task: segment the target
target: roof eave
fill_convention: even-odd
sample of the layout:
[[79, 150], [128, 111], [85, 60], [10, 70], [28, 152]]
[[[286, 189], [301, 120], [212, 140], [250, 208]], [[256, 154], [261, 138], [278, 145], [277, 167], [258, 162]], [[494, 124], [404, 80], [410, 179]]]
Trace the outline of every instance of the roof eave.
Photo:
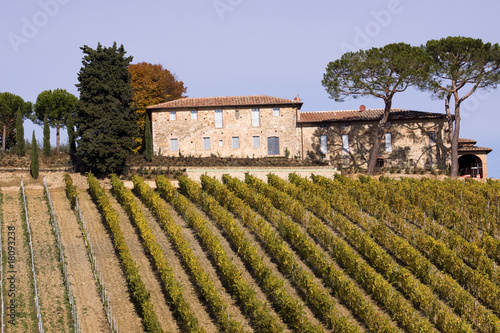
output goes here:
[[[331, 123], [354, 122], [367, 122], [378, 121], [382, 118], [381, 116], [374, 118], [355, 118], [333, 119], [311, 120], [303, 120], [301, 119], [296, 122], [300, 123]], [[411, 117], [389, 117], [388, 121], [395, 121], [399, 120], [403, 121], [408, 120], [433, 119], [445, 119], [446, 115], [441, 116], [433, 116]]]
[[482, 147], [463, 147], [458, 149], [458, 152], [463, 153], [475, 153], [473, 154], [482, 153], [489, 154], [493, 150], [492, 148]]
[[286, 105], [290, 105], [298, 108], [299, 110], [303, 104], [301, 101], [296, 103], [273, 103], [255, 104], [257, 103], [249, 104], [223, 104], [219, 105], [199, 106], [194, 105], [192, 106], [151, 106], [146, 108], [147, 110], [154, 111], [173, 109], [179, 110], [180, 109], [209, 109], [227, 107], [235, 108], [240, 107], [244, 107], [261, 106], [259, 107], [267, 106]]

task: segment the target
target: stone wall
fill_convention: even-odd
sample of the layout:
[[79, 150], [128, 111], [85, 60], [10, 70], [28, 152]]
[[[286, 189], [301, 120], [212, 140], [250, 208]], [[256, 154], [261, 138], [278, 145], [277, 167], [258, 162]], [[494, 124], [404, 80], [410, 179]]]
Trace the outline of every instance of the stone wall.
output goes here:
[[[280, 106], [279, 115], [274, 115], [273, 106], [265, 107], [259, 107], [259, 126], [252, 126], [252, 107], [222, 107], [222, 128], [216, 128], [215, 117], [215, 108], [197, 108], [197, 119], [191, 119], [191, 110], [186, 109], [153, 111], [151, 115], [154, 149], [155, 154], [166, 156], [190, 155], [204, 157], [212, 155], [226, 157], [261, 157], [268, 156], [268, 137], [279, 137], [279, 156], [284, 156], [287, 149], [292, 157], [299, 152], [298, 139], [296, 135], [296, 108], [289, 106]], [[260, 144], [259, 148], [254, 148], [254, 137], [259, 137]], [[207, 137], [210, 142], [210, 148], [205, 150], [204, 140], [207, 144]], [[170, 111], [175, 111], [175, 120], [170, 120]], [[172, 139], [177, 139], [177, 151], [172, 145]], [[239, 142], [239, 148], [232, 147]]]
[[[392, 142], [391, 149], [386, 149], [385, 137], [382, 142], [379, 157], [386, 167], [411, 168], [445, 167], [449, 162], [449, 151], [450, 145], [446, 131], [447, 125], [445, 119], [422, 119], [418, 120], [408, 120], [392, 121], [386, 129], [386, 133], [390, 133]], [[303, 138], [303, 153], [305, 157], [327, 159], [336, 167], [353, 167], [362, 169], [366, 168], [373, 139], [376, 129], [377, 122], [333, 122], [328, 124], [304, 123], [299, 123], [297, 130]], [[326, 155], [322, 153], [320, 141], [321, 135], [326, 135], [327, 145], [327, 151]], [[342, 142], [342, 135], [347, 135], [349, 147], [348, 152], [343, 149]], [[435, 132], [435, 143], [430, 142], [429, 135], [430, 131]]]

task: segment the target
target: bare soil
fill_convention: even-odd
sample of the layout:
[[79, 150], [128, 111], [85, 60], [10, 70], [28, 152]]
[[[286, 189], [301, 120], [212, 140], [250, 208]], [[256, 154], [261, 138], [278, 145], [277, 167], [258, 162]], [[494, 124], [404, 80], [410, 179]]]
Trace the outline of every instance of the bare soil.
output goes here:
[[72, 320], [69, 308], [69, 304], [61, 270], [59, 264], [59, 251], [56, 245], [56, 241], [52, 229], [47, 202], [41, 189], [26, 189], [26, 193], [28, 208], [29, 222], [31, 226], [31, 230], [33, 242], [33, 251], [40, 304], [44, 329], [49, 332], [69, 332]]
[[73, 211], [64, 191], [62, 188], [49, 189], [52, 200], [61, 236], [61, 241], [63, 245], [65, 254], [69, 278], [71, 284], [73, 296], [76, 300], [77, 313], [82, 331], [87, 332], [110, 332], [110, 328], [108, 323], [97, 287], [95, 283], [91, 265], [85, 245], [83, 236], [74, 211]]
[[[291, 253], [297, 263], [303, 271], [311, 275], [315, 284], [322, 290], [328, 294], [332, 292], [331, 288], [326, 288], [323, 283], [321, 279], [317, 277], [314, 273], [309, 267], [300, 257], [296, 252], [290, 245], [289, 243], [285, 242], [287, 244], [289, 252]], [[360, 331], [364, 331], [363, 324], [355, 319], [350, 310], [345, 307], [337, 300], [335, 300], [335, 307], [340, 315], [345, 317], [349, 320], [351, 324], [358, 327]], [[273, 224], [267, 222], [272, 229], [279, 235], [278, 231]], [[259, 235], [252, 233], [257, 240]], [[334, 299], [336, 297], [330, 296]], [[314, 310], [310, 308], [311, 312]]]
[[[256, 249], [258, 254], [260, 255], [267, 267], [270, 267], [277, 278], [283, 281], [284, 288], [286, 289], [288, 293], [297, 299], [301, 299], [301, 296], [297, 292], [288, 279], [280, 271], [278, 266], [272, 259], [253, 234], [247, 229], [244, 226], [240, 219], [236, 218], [233, 214], [235, 221], [244, 231], [245, 238], [252, 242], [252, 244]], [[320, 321], [318, 320], [307, 306], [306, 304], [302, 303], [305, 317], [314, 325], [321, 325]]]
[[237, 254], [233, 250], [231, 246], [226, 239], [222, 236], [220, 232], [214, 224], [215, 222], [201, 210], [197, 207], [195, 207], [196, 212], [200, 214], [208, 223], [207, 224], [211, 230], [218, 238], [225, 251], [229, 258], [232, 262], [242, 273], [242, 277], [247, 284], [256, 292], [257, 299], [262, 302], [266, 304], [270, 312], [278, 321], [284, 328], [284, 332], [288, 332], [286, 325], [281, 319], [277, 313], [271, 307], [266, 297], [265, 292], [262, 291], [258, 283], [251, 275], [246, 268], [245, 265]]
[[[35, 227], [36, 248], [35, 259], [39, 257], [43, 267], [37, 266], [44, 290], [40, 295], [47, 331], [69, 332], [72, 322], [70, 318], [55, 245], [55, 239], [49, 221], [48, 207], [43, 196], [43, 180], [44, 176], [49, 185], [61, 232], [72, 287], [82, 328], [86, 332], [110, 332], [94, 279], [80, 228], [65, 193], [64, 172], [44, 172], [34, 181], [27, 172], [0, 172], [0, 187], [4, 195], [2, 230], [4, 255], [6, 248], [6, 228], [10, 225], [15, 225], [17, 238], [25, 243], [20, 215], [21, 207], [18, 198], [21, 175], [24, 180], [27, 191], [31, 218]], [[88, 186], [85, 175], [70, 174], [78, 190], [79, 199], [99, 268], [120, 332], [143, 332], [142, 322], [130, 297], [130, 293], [110, 236], [95, 205], [87, 192]], [[144, 249], [138, 234], [126, 213], [109, 192], [110, 186], [108, 178], [99, 182], [107, 189], [111, 201], [120, 218], [121, 226], [134, 259], [139, 267], [141, 276], [150, 292], [155, 310], [165, 331], [175, 332], [180, 331], [156, 271]], [[184, 291], [184, 295], [203, 328], [208, 332], [218, 332], [217, 328], [201, 296], [168, 238], [148, 209], [137, 200], [165, 255]], [[18, 277], [16, 284], [18, 307], [17, 319], [18, 325], [5, 325], [6, 332], [19, 332], [36, 331], [36, 315], [33, 309], [28, 250], [26, 246], [16, 246]], [[220, 294], [227, 304], [231, 318], [242, 323], [246, 331], [253, 332], [252, 324], [241, 312], [236, 302], [225, 288], [217, 271], [195, 233], [169, 203], [164, 203], [175, 222], [179, 224], [194, 253], [199, 259], [202, 267], [213, 279]], [[337, 172], [329, 167], [311, 166], [300, 170], [287, 167], [266, 167], [250, 168], [233, 166], [224, 168], [184, 169], [191, 179], [198, 181], [201, 174], [206, 173], [217, 178], [228, 172], [241, 179], [247, 171], [266, 181], [267, 174], [272, 172], [286, 179], [289, 173], [298, 171], [303, 177], [315, 173], [331, 177]], [[266, 295], [255, 281], [238, 255], [225, 238], [225, 234], [200, 209], [196, 208], [209, 223], [234, 264], [243, 272], [242, 276], [256, 292], [259, 299], [269, 303]], [[252, 241], [268, 266], [272, 267], [275, 275], [284, 280], [285, 289], [300, 300], [301, 294], [293, 286], [286, 276], [282, 275], [258, 238], [244, 227], [246, 236]], [[339, 311], [364, 332], [364, 328], [350, 312], [338, 302]], [[322, 324], [304, 304], [304, 314], [314, 325]], [[294, 251], [290, 250], [303, 270], [312, 273], [308, 266]], [[315, 282], [325, 290], [333, 292], [323, 285], [321, 279], [315, 278]], [[269, 304], [269, 311], [279, 319], [277, 312]], [[150, 186], [155, 187], [153, 179], [145, 179]], [[125, 185], [131, 189], [132, 183], [125, 179]], [[281, 321], [287, 333], [288, 328]]]
[[89, 232], [93, 250], [95, 253], [98, 266], [101, 273], [101, 278], [109, 296], [113, 313], [119, 326], [119, 332], [139, 332], [143, 329], [141, 321], [131, 300], [126, 280], [114, 249], [112, 241], [102, 221], [101, 215], [92, 201], [87, 191], [83, 190], [78, 192], [80, 206]]
[[168, 210], [176, 223], [180, 225], [184, 236], [189, 243], [191, 248], [200, 261], [200, 264], [203, 269], [213, 280], [219, 293], [228, 306], [228, 312], [233, 320], [240, 322], [247, 331], [252, 331], [250, 323], [241, 312], [229, 293], [227, 293], [217, 275], [216, 269], [212, 264], [206, 253], [199, 244], [192, 229], [188, 227], [186, 222], [175, 210], [169, 203], [165, 203]]
[[140, 239], [126, 212], [120, 205], [109, 191], [107, 194], [114, 209], [118, 214], [120, 218], [120, 227], [123, 233], [127, 246], [128, 246], [134, 260], [138, 267], [141, 278], [150, 294], [154, 310], [157, 315], [163, 330], [171, 332], [179, 332], [176, 322], [169, 308], [159, 280], [157, 277], [153, 264], [147, 257]]
[[[28, 243], [24, 231], [23, 222], [21, 215], [23, 209], [19, 200], [19, 187], [7, 191], [2, 187], [3, 196], [2, 213], [3, 213], [2, 226], [2, 238], [4, 262], [4, 291], [4, 303], [6, 314], [2, 321], [6, 332], [22, 333], [37, 330], [37, 324], [36, 313], [33, 300], [34, 294], [34, 290], [32, 287], [32, 274], [30, 257]], [[14, 248], [10, 251], [11, 259], [7, 258], [9, 241]], [[11, 310], [7, 307], [11, 304], [15, 304], [15, 308]], [[8, 234], [9, 231], [13, 233]]]
[[138, 203], [145, 215], [147, 221], [156, 238], [157, 242], [161, 247], [165, 257], [168, 258], [168, 263], [175, 273], [176, 280], [180, 283], [183, 289], [184, 298], [190, 305], [191, 309], [198, 320], [199, 326], [204, 328], [207, 333], [219, 332], [207, 311], [204, 303], [200, 298], [196, 291], [196, 288], [193, 284], [180, 259], [164, 231], [161, 229], [160, 225], [156, 222], [156, 218], [152, 215], [149, 209], [143, 205], [141, 201], [137, 200]]

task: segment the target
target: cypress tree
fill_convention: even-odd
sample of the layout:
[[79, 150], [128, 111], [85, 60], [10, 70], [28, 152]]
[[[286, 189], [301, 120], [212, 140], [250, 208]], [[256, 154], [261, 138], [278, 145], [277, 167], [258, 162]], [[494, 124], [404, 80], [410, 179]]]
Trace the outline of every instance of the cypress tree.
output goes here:
[[25, 156], [25, 142], [24, 135], [23, 114], [21, 110], [21, 109], [17, 109], [16, 122], [16, 151], [18, 156], [21, 157]]
[[31, 146], [31, 152], [30, 161], [31, 159], [30, 168], [30, 173], [33, 179], [38, 179], [39, 173], [39, 161], [38, 146], [35, 135], [35, 131], [33, 131]]
[[45, 156], [49, 156], [50, 154], [51, 147], [50, 144], [50, 129], [47, 115], [44, 116], [43, 129], [43, 153]]
[[135, 109], [132, 102], [133, 93], [130, 82], [131, 76], [128, 67], [133, 57], [125, 57], [126, 52], [123, 45], [117, 48], [116, 41], [112, 47], [104, 47], [99, 43], [95, 50], [87, 46], [81, 48], [84, 54], [83, 65], [78, 75], [80, 98], [76, 105], [75, 115], [77, 154], [81, 161], [81, 171], [91, 171], [97, 174], [107, 174], [111, 172], [119, 173], [123, 170], [127, 158], [131, 153], [131, 149], [136, 144], [134, 139], [138, 133]]
[[152, 159], [153, 153], [153, 149], [152, 136], [150, 126], [150, 121], [148, 116], [146, 116], [145, 131], [144, 135], [145, 141], [144, 140], [145, 148], [145, 157], [146, 161], [150, 162]]
[[75, 158], [76, 152], [75, 133], [74, 128], [73, 117], [69, 113], [67, 120], [68, 143], [69, 145], [69, 154], [72, 160], [76, 159]]

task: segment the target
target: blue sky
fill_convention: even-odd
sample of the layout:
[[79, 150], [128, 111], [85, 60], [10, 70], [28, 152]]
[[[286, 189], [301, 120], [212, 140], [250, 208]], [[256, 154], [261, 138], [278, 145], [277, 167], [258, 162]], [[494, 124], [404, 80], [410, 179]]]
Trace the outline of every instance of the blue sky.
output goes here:
[[[61, 88], [79, 96], [75, 86], [83, 55], [79, 47], [86, 45], [95, 48], [98, 42], [109, 47], [115, 41], [124, 46], [129, 55], [134, 57], [134, 63], [141, 62], [159, 63], [177, 75], [186, 84], [188, 97], [202, 97], [264, 94], [291, 99], [299, 94], [304, 103], [302, 110], [309, 111], [351, 109], [363, 104], [370, 108], [383, 108], [383, 101], [373, 98], [359, 99], [338, 103], [329, 98], [321, 84], [327, 63], [336, 60], [346, 51], [382, 46], [399, 41], [419, 46], [428, 40], [457, 35], [478, 38], [486, 42], [499, 43], [500, 21], [498, 17], [500, 3], [493, 0], [471, 1], [389, 0], [338, 1], [324, 0], [299, 1], [295, 0], [178, 0], [111, 1], [44, 0], [34, 1], [2, 0], [0, 14], [0, 91], [8, 91], [33, 102], [42, 90]], [[500, 142], [497, 123], [500, 117], [496, 109], [500, 101], [500, 90], [478, 91], [463, 104], [461, 137], [477, 139], [477, 145], [495, 149], [488, 156], [489, 177], [500, 178]], [[444, 113], [444, 101], [432, 99], [428, 92], [408, 91], [395, 96], [392, 107]], [[39, 139], [43, 130], [27, 121], [25, 125], [26, 137], [30, 139], [34, 128]], [[62, 142], [67, 142], [67, 136], [64, 130]], [[51, 138], [55, 144], [55, 131]]]

